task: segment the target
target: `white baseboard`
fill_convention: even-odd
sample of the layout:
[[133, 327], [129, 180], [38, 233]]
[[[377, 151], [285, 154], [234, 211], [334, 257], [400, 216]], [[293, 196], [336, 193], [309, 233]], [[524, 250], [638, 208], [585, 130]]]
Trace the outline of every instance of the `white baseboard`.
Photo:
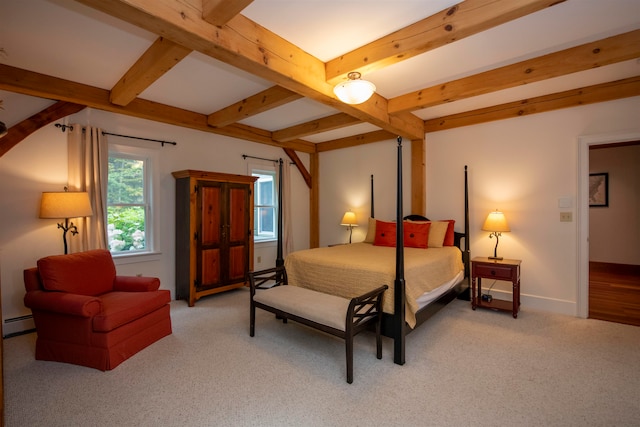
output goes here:
[[5, 337], [14, 335], [29, 331], [35, 329], [35, 326], [32, 315], [28, 315], [15, 318], [5, 319], [2, 328], [2, 336]]
[[[521, 294], [520, 298], [521, 306], [521, 310], [525, 310], [528, 308], [536, 310], [572, 316], [577, 316], [577, 303], [574, 301], [561, 300], [531, 295]], [[512, 300], [512, 294], [513, 293], [494, 289], [490, 293], [497, 298], [507, 300]]]

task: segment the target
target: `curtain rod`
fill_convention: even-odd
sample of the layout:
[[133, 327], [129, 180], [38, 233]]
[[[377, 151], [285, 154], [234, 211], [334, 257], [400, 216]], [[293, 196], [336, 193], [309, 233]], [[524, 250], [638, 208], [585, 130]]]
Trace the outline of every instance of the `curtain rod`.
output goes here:
[[282, 159], [272, 159], [257, 157], [244, 154], [242, 155], [243, 159], [247, 159], [248, 158], [262, 160], [266, 161], [270, 161], [276, 163], [282, 162]]
[[[244, 154], [242, 155], [243, 159], [245, 159], [249, 158], [267, 161], [270, 161], [276, 163], [282, 162], [282, 159], [272, 159], [257, 157]], [[290, 165], [294, 165], [296, 163], [292, 161], [291, 163], [290, 161]]]
[[[102, 135], [108, 135], [121, 137], [126, 138], [148, 141], [161, 143], [162, 147], [165, 144], [177, 145], [177, 143], [172, 141], [166, 141], [155, 139], [146, 138], [126, 135], [118, 134], [102, 131]], [[62, 131], [65, 132], [67, 128], [72, 131], [74, 126], [62, 124], [55, 124], [55, 127], [61, 128]], [[83, 130], [84, 132], [84, 127]]]

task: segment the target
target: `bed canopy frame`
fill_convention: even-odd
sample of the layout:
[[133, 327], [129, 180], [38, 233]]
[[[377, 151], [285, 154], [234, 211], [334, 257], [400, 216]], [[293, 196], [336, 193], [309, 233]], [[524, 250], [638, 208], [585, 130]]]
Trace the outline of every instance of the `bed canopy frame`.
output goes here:
[[[405, 321], [405, 306], [406, 300], [404, 270], [404, 234], [403, 219], [428, 219], [421, 215], [414, 214], [406, 216], [403, 215], [403, 188], [402, 137], [398, 136], [397, 141], [397, 188], [396, 211], [396, 275], [394, 283], [394, 314], [383, 313], [382, 334], [394, 340], [394, 363], [401, 365], [405, 364], [405, 351], [406, 335], [413, 330]], [[464, 279], [437, 299], [421, 309], [416, 314], [416, 327], [423, 323], [455, 298], [469, 299], [470, 256], [469, 243], [469, 210], [467, 165], [464, 169], [464, 233], [454, 232], [454, 244], [461, 249], [464, 268]], [[278, 229], [276, 266], [284, 266], [283, 249], [283, 226], [282, 209], [278, 208]], [[371, 174], [371, 218], [375, 218], [374, 213], [374, 178]], [[278, 206], [282, 207], [282, 179], [279, 178], [278, 191]], [[279, 177], [282, 177], [283, 160], [279, 159]], [[464, 249], [460, 246], [464, 238]]]

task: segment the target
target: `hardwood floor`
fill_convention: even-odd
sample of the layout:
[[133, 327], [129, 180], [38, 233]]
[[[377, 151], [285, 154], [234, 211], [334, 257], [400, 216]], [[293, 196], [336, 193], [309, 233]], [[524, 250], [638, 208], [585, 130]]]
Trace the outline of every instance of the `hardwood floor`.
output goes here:
[[589, 262], [589, 318], [597, 319], [640, 326], [640, 266], [591, 262]]

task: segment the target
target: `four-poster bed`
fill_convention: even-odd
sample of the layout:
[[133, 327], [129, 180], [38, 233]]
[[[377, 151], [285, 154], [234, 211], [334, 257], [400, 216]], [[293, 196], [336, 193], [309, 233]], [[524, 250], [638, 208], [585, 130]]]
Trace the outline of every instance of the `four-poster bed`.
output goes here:
[[[405, 221], [429, 221], [428, 219], [419, 215], [403, 216], [402, 185], [402, 138], [398, 136], [397, 191], [394, 247], [377, 246], [370, 243], [359, 243], [298, 251], [288, 255], [285, 261], [282, 257], [281, 247], [279, 243], [276, 266], [284, 265], [291, 285], [303, 287], [348, 298], [358, 295], [367, 289], [373, 289], [381, 285], [389, 285], [390, 289], [385, 292], [383, 305], [382, 334], [394, 340], [394, 362], [402, 365], [405, 361], [405, 336], [454, 299], [469, 291], [469, 220], [467, 170], [465, 165], [464, 178], [465, 218], [464, 233], [454, 232], [452, 221], [450, 225], [453, 245], [422, 249], [414, 247], [405, 247]], [[374, 218], [373, 175], [371, 181], [371, 217]], [[282, 240], [281, 218], [279, 218], [278, 241]], [[395, 267], [388, 262], [395, 255]], [[429, 226], [444, 221], [430, 221]], [[409, 283], [404, 283], [406, 274]], [[464, 250], [461, 245], [464, 239]]]

